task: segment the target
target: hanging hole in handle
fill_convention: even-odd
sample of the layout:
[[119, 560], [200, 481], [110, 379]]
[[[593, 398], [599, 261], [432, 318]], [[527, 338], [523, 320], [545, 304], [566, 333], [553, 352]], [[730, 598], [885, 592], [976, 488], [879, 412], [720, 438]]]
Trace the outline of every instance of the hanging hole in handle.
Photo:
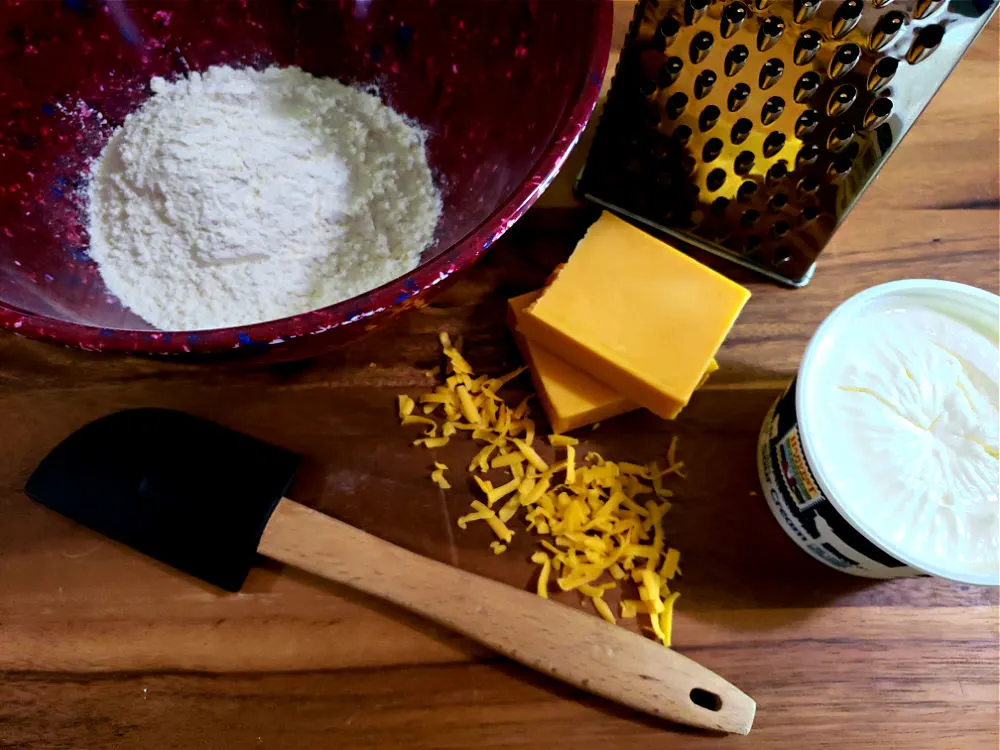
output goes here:
[[714, 693], [700, 688], [695, 688], [690, 691], [689, 697], [695, 704], [703, 708], [713, 711], [719, 711], [722, 706], [722, 701], [721, 697]]

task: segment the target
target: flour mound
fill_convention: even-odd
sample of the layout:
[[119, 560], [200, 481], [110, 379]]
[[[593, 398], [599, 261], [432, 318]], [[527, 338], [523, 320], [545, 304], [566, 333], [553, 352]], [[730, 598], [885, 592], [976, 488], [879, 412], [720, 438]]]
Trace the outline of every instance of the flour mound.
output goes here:
[[92, 166], [88, 192], [90, 251], [110, 292], [152, 325], [169, 331], [245, 325], [307, 312], [361, 294], [413, 269], [432, 238], [442, 209], [425, 154], [425, 134], [373, 95], [290, 67], [259, 71], [218, 66], [174, 81], [152, 78], [153, 96], [117, 130]]

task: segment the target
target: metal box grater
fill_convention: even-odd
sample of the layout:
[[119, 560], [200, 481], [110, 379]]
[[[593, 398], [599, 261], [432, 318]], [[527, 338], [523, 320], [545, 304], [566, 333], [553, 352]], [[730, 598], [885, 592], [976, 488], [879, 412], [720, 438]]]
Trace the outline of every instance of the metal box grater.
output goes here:
[[576, 187], [583, 197], [787, 284], [802, 287], [811, 277], [818, 254], [997, 7], [994, 0], [639, 0], [587, 162]]

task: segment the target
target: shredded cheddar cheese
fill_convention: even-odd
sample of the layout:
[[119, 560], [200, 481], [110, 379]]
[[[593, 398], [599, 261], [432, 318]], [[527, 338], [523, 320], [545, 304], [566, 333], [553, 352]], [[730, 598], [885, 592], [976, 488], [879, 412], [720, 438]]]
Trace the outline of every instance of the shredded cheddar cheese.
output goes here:
[[435, 468], [431, 474], [431, 478], [435, 483], [435, 484], [442, 489], [451, 489], [451, 485], [444, 476], [444, 472], [449, 468], [444, 464], [436, 462], [434, 464]]
[[412, 398], [406, 395], [400, 395], [398, 398], [398, 402], [399, 416], [401, 420], [411, 415], [415, 407], [415, 403]]
[[594, 596], [590, 598], [598, 613], [606, 620], [615, 625], [616, 620], [608, 605], [601, 596]]
[[[673, 437], [666, 455], [666, 469], [654, 461], [647, 464], [609, 461], [595, 451], [584, 453], [577, 438], [554, 433], [546, 436], [548, 459], [536, 447], [536, 425], [529, 415], [530, 395], [511, 409], [498, 393], [505, 384], [525, 371], [525, 367], [498, 378], [476, 375], [460, 352], [461, 344], [442, 332], [440, 339], [447, 364], [443, 383], [417, 399], [404, 395], [398, 397], [398, 413], [401, 424], [426, 426], [426, 432], [413, 443], [431, 449], [446, 446], [452, 437], [464, 433], [482, 445], [467, 467], [483, 499], [472, 500], [470, 511], [456, 520], [460, 529], [483, 520], [496, 538], [489, 546], [496, 556], [507, 551], [515, 533], [507, 524], [521, 517], [544, 549], [530, 556], [538, 568], [536, 592], [547, 599], [551, 588], [577, 592], [590, 602], [597, 614], [613, 624], [617, 619], [604, 595], [609, 592], [619, 595], [620, 618], [636, 618], [666, 646], [670, 645], [674, 603], [679, 595], [667, 585], [680, 573], [678, 550], [665, 544], [663, 521], [674, 493], [663, 485], [665, 476], [684, 477], [683, 464], [676, 459], [677, 439]], [[448, 466], [436, 461], [430, 478], [440, 489], [452, 488], [445, 476]]]

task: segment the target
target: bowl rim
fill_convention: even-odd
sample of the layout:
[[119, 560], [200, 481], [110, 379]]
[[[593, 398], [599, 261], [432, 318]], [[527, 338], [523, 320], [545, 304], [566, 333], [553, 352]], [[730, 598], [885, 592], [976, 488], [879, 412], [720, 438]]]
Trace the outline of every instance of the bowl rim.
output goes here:
[[[213, 329], [169, 331], [129, 329], [111, 329], [71, 322], [23, 311], [0, 302], [0, 328], [24, 337], [81, 349], [117, 353], [136, 353], [157, 355], [218, 354], [249, 346], [267, 348], [299, 338], [327, 333], [331, 330], [366, 325], [393, 312], [403, 302], [412, 305], [429, 294], [455, 273], [477, 261], [528, 209], [555, 178], [587, 125], [597, 103], [609, 61], [613, 31], [613, 0], [592, 0], [595, 6], [592, 46], [585, 79], [576, 85], [574, 103], [525, 178], [496, 210], [449, 248], [405, 274], [362, 295], [363, 303], [356, 297], [298, 315], [241, 326]], [[430, 281], [413, 289], [413, 279], [418, 274]]]

